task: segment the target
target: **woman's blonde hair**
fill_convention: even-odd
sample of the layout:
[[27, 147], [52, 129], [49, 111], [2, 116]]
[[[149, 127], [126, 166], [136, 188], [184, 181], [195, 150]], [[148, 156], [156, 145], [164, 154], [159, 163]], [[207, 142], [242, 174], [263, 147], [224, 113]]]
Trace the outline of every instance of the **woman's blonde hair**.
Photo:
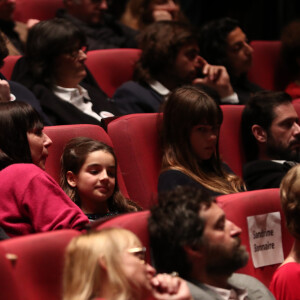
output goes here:
[[284, 177], [280, 185], [280, 195], [282, 208], [286, 219], [286, 224], [289, 231], [295, 238], [300, 240], [300, 165], [292, 167]]
[[208, 189], [223, 194], [228, 194], [242, 191], [245, 189], [243, 181], [237, 176], [226, 171], [223, 167], [219, 154], [217, 141], [216, 149], [211, 158], [200, 163], [195, 154], [190, 143], [190, 132], [193, 127], [200, 124], [205, 124], [213, 126], [220, 126], [223, 120], [223, 115], [220, 108], [211, 97], [197, 87], [189, 86], [184, 86], [174, 91], [166, 102], [163, 111], [162, 141], [163, 147], [162, 172], [169, 169], [174, 169], [182, 172], [195, 180]]
[[[103, 272], [106, 272], [110, 283], [112, 292], [115, 300], [134, 300], [138, 298], [136, 295], [137, 291], [133, 287], [129, 280], [125, 275], [120, 265], [120, 256], [123, 251], [128, 248], [141, 246], [141, 243], [135, 234], [128, 230], [120, 228], [108, 228], [98, 231], [92, 231], [78, 236], [72, 239], [66, 250], [63, 283], [63, 300], [90, 300], [99, 296], [98, 294], [101, 288], [101, 279], [103, 276]], [[100, 257], [106, 262], [106, 271], [99, 265]]]

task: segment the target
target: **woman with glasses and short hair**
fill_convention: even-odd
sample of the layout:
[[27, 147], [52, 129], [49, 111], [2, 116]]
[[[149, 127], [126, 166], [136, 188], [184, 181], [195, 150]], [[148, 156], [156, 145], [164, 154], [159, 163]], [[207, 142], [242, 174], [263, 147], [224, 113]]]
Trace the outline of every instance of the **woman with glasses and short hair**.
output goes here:
[[65, 263], [63, 281], [63, 300], [94, 300], [98, 299], [115, 300], [144, 300], [151, 296], [157, 299], [192, 300], [189, 290], [185, 281], [178, 277], [173, 275], [162, 274], [156, 275], [155, 269], [145, 262], [145, 250], [137, 236], [130, 231], [120, 228], [107, 228], [99, 231], [92, 231], [73, 238], [66, 250]]
[[231, 171], [229, 167], [221, 161], [218, 149], [218, 144], [220, 127], [223, 120], [223, 115], [221, 109], [212, 98], [198, 88], [191, 86], [184, 86], [171, 93], [163, 109], [162, 136], [162, 146], [163, 150], [162, 167], [158, 183], [158, 192], [171, 190], [178, 185], [192, 185], [198, 188], [207, 190], [212, 195], [228, 194], [242, 191], [245, 189], [243, 181]]
[[107, 96], [100, 88], [88, 70], [85, 65], [86, 56], [86, 38], [83, 32], [69, 21], [62, 19], [55, 18], [50, 20], [42, 21], [32, 27], [28, 35], [25, 57], [21, 59], [17, 62], [12, 76], [13, 80], [18, 81], [30, 89], [40, 101], [42, 107], [44, 111], [48, 116], [53, 125], [74, 124], [95, 124], [99, 125], [103, 118], [114, 116], [119, 114], [113, 103], [109, 100]]

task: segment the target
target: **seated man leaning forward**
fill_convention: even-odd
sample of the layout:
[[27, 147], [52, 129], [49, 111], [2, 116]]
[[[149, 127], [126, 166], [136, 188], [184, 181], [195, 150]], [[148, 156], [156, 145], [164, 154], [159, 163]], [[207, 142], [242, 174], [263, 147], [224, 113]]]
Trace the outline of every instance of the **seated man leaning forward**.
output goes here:
[[214, 199], [202, 191], [190, 186], [178, 186], [174, 190], [159, 195], [159, 204], [152, 208], [149, 223], [149, 230], [155, 265], [159, 272], [178, 272], [180, 276], [187, 280], [192, 296], [196, 300], [246, 299], [250, 300], [263, 299], [275, 299], [269, 290], [258, 280], [248, 275], [233, 273], [246, 265], [248, 260], [248, 254], [240, 242], [241, 229], [226, 218], [224, 212], [216, 203]]
[[247, 163], [243, 166], [243, 177], [248, 190], [253, 190], [269, 188], [278, 188], [282, 179], [291, 167], [300, 162], [300, 132], [299, 119], [294, 107], [291, 102], [291, 97], [287, 94], [283, 92], [279, 92], [263, 91], [252, 96], [246, 105], [242, 117], [242, 138]]
[[113, 98], [118, 107], [119, 111], [123, 114], [140, 113], [152, 113], [160, 111], [163, 103], [168, 97], [170, 92], [181, 86], [189, 84], [194, 84], [201, 85], [203, 89], [213, 97], [215, 101], [223, 103], [230, 103], [233, 98], [238, 102], [238, 96], [233, 90], [226, 68], [222, 66], [216, 66], [208, 64], [199, 54], [198, 39], [194, 30], [188, 25], [173, 21], [160, 21], [147, 26], [141, 33], [139, 37], [139, 45], [142, 52], [140, 57], [135, 66], [133, 77], [133, 81], [126, 82], [117, 89]]

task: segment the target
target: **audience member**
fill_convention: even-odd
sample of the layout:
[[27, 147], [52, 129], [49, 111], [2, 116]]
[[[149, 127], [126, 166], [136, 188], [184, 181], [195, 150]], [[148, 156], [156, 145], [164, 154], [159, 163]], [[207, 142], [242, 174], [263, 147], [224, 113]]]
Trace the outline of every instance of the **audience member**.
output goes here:
[[229, 74], [232, 87], [238, 95], [238, 101], [231, 103], [236, 104], [243, 104], [247, 102], [251, 94], [252, 94], [263, 89], [247, 79], [247, 74], [252, 64], [252, 56], [253, 50], [248, 42], [247, 37], [236, 20], [227, 17], [211, 21], [203, 26], [200, 31], [199, 48], [200, 46], [200, 55], [209, 63], [215, 65], [220, 65], [225, 66]]
[[300, 299], [300, 292], [297, 284], [300, 282], [300, 224], [299, 220], [300, 210], [300, 188], [299, 184], [300, 178], [300, 165], [299, 165], [292, 168], [284, 177], [280, 185], [281, 203], [285, 217], [288, 230], [295, 239], [293, 246], [289, 254], [273, 275], [270, 287], [271, 290], [277, 300], [293, 300]]
[[44, 111], [46, 113], [53, 125], [74, 124], [82, 123], [95, 124], [99, 125], [102, 118], [112, 116], [118, 114], [118, 110], [96, 83], [94, 79], [85, 66], [86, 55], [84, 51], [86, 44], [85, 36], [81, 30], [67, 20], [55, 18], [51, 20], [42, 21], [32, 27], [29, 33], [28, 38], [25, 57], [20, 59], [16, 64], [12, 77], [29, 88], [36, 96], [39, 100]]
[[[38, 112], [41, 116], [45, 125], [51, 125], [51, 123], [47, 116], [43, 112], [39, 102], [31, 91], [24, 86], [16, 82], [12, 81], [8, 81], [2, 73], [0, 73], [0, 101], [10, 101], [17, 100], [26, 102], [33, 106]], [[2, 33], [0, 31], [0, 68], [5, 64], [4, 60], [8, 54], [8, 50], [6, 44], [5, 39]]]
[[16, 236], [39, 232], [65, 228], [71, 228], [80, 229], [89, 222], [88, 220], [78, 207], [71, 201], [54, 180], [42, 169], [45, 169], [45, 162], [48, 155], [48, 147], [53, 143], [50, 139], [43, 131], [43, 125], [40, 116], [28, 103], [15, 101], [13, 102], [4, 102], [0, 103], [0, 148], [0, 192], [2, 196], [0, 203], [0, 225], [9, 236]]
[[148, 25], [154, 22], [158, 21], [167, 20], [180, 21], [187, 22], [187, 20], [180, 9], [180, 6], [178, 0], [132, 0], [128, 1], [124, 12], [121, 18], [121, 22], [126, 25], [136, 30], [140, 31], [144, 29]]
[[151, 296], [151, 299], [164, 300], [192, 300], [186, 282], [178, 277], [173, 277], [166, 274], [155, 274], [155, 269], [145, 262], [145, 254], [146, 248], [142, 246], [140, 240], [130, 231], [120, 228], [107, 228], [99, 231], [89, 232], [73, 238], [66, 250], [66, 256], [63, 280], [63, 300], [73, 300], [77, 299], [84, 300], [94, 299], [119, 300], [144, 300]]
[[293, 99], [300, 98], [300, 20], [294, 20], [286, 25], [283, 29], [281, 35], [281, 55], [284, 63], [288, 70], [291, 75], [291, 82], [287, 86], [285, 90]]
[[248, 190], [252, 190], [270, 188], [278, 188], [282, 179], [289, 169], [300, 161], [300, 129], [298, 116], [291, 102], [291, 98], [288, 94], [281, 92], [262, 91], [252, 96], [246, 105], [242, 117], [242, 137], [244, 149], [247, 161], [243, 168], [243, 176]]
[[183, 278], [187, 280], [190, 291], [195, 300], [240, 299], [256, 300], [261, 299], [274, 299], [271, 293], [263, 284], [253, 277], [242, 274], [233, 273], [246, 265], [248, 260], [248, 254], [240, 239], [241, 229], [226, 218], [224, 212], [206, 192], [190, 186], [178, 186], [174, 190], [159, 194], [159, 204], [151, 209], [151, 215], [149, 219], [149, 226], [150, 240], [154, 261], [158, 272], [166, 272], [175, 271]]
[[137, 32], [134, 30], [118, 22], [110, 15], [106, 12], [108, 8], [107, 4], [107, 0], [64, 0], [65, 9], [60, 9], [57, 13], [57, 17], [64, 18], [80, 28], [85, 34], [87, 38], [87, 45], [89, 50], [116, 48], [137, 48], [136, 36]]
[[161, 173], [158, 182], [158, 191], [172, 190], [175, 186], [189, 184], [208, 191], [212, 195], [226, 194], [243, 191], [244, 187], [242, 180], [233, 173], [227, 165], [222, 162], [219, 155], [218, 146], [219, 131], [223, 118], [222, 111], [212, 98], [202, 91], [195, 87], [189, 86], [185, 86], [175, 90], [170, 96], [164, 107], [163, 113], [162, 136], [162, 147], [163, 153]]
[[14, 20], [13, 15], [15, 8], [16, 0], [2, 0], [0, 3], [0, 29], [5, 35], [5, 41], [6, 39], [9, 55], [20, 55], [24, 52], [28, 29], [38, 21], [34, 19], [29, 19], [27, 24], [20, 22]]
[[65, 147], [61, 160], [61, 187], [66, 193], [82, 210], [86, 214], [90, 221], [98, 219], [103, 217], [125, 212], [137, 211], [139, 209], [137, 205], [125, 198], [119, 190], [117, 182], [117, 162], [115, 154], [111, 147], [99, 141], [84, 137], [77, 137], [69, 141]]
[[171, 21], [160, 21], [150, 25], [141, 33], [140, 40], [141, 56], [135, 67], [134, 74], [134, 81], [127, 82], [117, 89], [113, 98], [123, 114], [155, 112], [159, 111], [160, 107], [171, 91], [180, 86], [186, 84], [201, 84], [207, 86], [207, 89], [213, 89], [225, 102], [232, 98], [237, 98], [232, 89], [226, 69], [221, 66], [213, 66], [208, 64], [203, 58], [198, 55], [199, 50], [197, 37], [195, 33], [187, 24]]

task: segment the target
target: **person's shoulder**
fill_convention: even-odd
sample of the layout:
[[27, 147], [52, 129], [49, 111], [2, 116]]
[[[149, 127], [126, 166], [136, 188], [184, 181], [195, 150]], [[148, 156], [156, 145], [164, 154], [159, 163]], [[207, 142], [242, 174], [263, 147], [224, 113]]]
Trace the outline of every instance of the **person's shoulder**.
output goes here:
[[116, 94], [117, 94], [121, 91], [145, 91], [149, 89], [145, 86], [140, 84], [140, 83], [131, 80], [124, 83], [119, 87], [117, 89], [115, 93]]
[[9, 181], [11, 177], [16, 178], [22, 178], [22, 183], [30, 181], [33, 178], [40, 175], [45, 176], [46, 173], [42, 169], [35, 165], [31, 163], [16, 163], [8, 166], [1, 171], [2, 177], [2, 178], [6, 178]]
[[244, 164], [244, 169], [255, 169], [259, 168], [263, 169], [268, 168], [281, 169], [283, 165], [280, 163], [270, 160], [253, 160], [255, 161], [251, 161]]
[[300, 264], [296, 262], [290, 262], [281, 266], [277, 269], [273, 275], [272, 282], [281, 281], [288, 283], [289, 281], [297, 278], [299, 281], [300, 277]]
[[275, 300], [274, 296], [272, 294], [268, 288], [260, 281], [254, 277], [249, 275], [237, 273], [235, 273], [229, 278], [228, 282], [234, 287], [245, 289], [247, 290], [249, 299], [264, 299], [266, 300], [270, 299]]

